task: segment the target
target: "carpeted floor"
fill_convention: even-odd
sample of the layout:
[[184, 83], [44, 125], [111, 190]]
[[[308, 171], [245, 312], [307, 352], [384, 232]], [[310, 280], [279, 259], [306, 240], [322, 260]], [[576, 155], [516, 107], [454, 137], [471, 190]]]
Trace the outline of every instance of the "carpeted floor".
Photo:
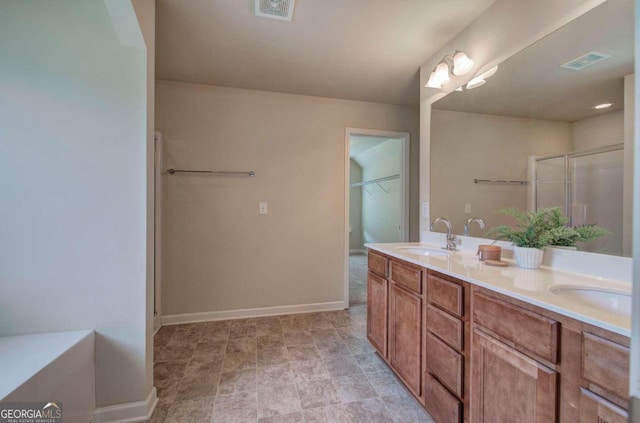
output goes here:
[[367, 255], [363, 254], [349, 254], [349, 305], [366, 304], [367, 300]]

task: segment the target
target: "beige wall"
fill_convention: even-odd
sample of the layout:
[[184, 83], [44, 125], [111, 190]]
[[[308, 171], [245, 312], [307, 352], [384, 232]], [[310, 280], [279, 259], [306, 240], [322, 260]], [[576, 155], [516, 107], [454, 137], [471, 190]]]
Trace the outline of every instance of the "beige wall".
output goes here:
[[[418, 108], [178, 83], [159, 82], [156, 87], [156, 127], [164, 135], [166, 165], [175, 168], [202, 169], [254, 170], [257, 176], [236, 178], [189, 175], [165, 176], [163, 242], [163, 314], [167, 315], [276, 306], [343, 301], [344, 240], [345, 228], [345, 127], [379, 129], [410, 132], [413, 144], [418, 145]], [[269, 215], [258, 215], [259, 201], [269, 202]], [[417, 210], [417, 183], [412, 185], [414, 202], [412, 209]], [[412, 214], [412, 233], [417, 237], [417, 216]], [[414, 153], [413, 182], [417, 176], [417, 154]]]
[[[530, 155], [544, 155], [572, 151], [572, 127], [570, 123], [479, 114], [433, 110], [431, 121], [431, 218], [446, 217], [452, 221], [454, 233], [462, 234], [465, 221], [470, 217], [477, 216], [484, 220], [488, 228], [504, 223], [510, 223], [509, 219], [495, 213], [498, 209], [509, 206], [527, 209], [527, 187], [518, 185], [474, 184], [473, 179], [527, 180], [527, 162]], [[487, 232], [474, 224], [470, 229], [470, 235], [481, 236]], [[465, 202], [471, 204], [471, 214], [464, 213]], [[435, 229], [443, 232], [444, 225]]]
[[[350, 221], [349, 226], [349, 246], [350, 250], [360, 250], [364, 249], [362, 225], [362, 187], [350, 187], [349, 206]], [[350, 183], [362, 182], [362, 169], [355, 160], [350, 159]]]
[[573, 151], [579, 151], [619, 144], [624, 142], [624, 110], [618, 110], [602, 114], [578, 121], [573, 122]]

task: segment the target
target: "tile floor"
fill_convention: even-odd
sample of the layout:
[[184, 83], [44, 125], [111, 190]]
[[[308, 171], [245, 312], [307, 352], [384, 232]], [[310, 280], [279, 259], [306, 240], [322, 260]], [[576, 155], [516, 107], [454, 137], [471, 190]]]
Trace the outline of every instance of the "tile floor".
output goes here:
[[159, 403], [149, 422], [178, 423], [196, 422], [217, 423], [314, 423], [433, 422], [404, 388], [366, 340], [366, 306], [355, 306], [349, 310], [169, 326], [161, 328], [155, 337], [155, 385], [158, 389]]
[[355, 254], [349, 254], [349, 302], [350, 306], [364, 304], [366, 304], [367, 298], [367, 273], [368, 259], [366, 254], [353, 253]]

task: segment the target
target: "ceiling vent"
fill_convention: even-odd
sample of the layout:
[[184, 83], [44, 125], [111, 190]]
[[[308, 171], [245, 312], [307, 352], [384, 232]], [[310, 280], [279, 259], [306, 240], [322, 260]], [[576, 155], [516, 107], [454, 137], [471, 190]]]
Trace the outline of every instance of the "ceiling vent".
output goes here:
[[595, 52], [592, 51], [579, 57], [572, 60], [560, 66], [561, 68], [573, 70], [582, 70], [588, 67], [607, 59], [611, 57], [611, 55]]
[[255, 0], [255, 12], [256, 16], [264, 17], [282, 20], [291, 21], [292, 18], [295, 0]]

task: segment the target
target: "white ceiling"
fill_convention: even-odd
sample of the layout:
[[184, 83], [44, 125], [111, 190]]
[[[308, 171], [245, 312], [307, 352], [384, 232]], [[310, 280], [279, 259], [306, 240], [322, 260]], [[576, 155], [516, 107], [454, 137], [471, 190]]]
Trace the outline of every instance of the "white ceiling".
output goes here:
[[[612, 0], [606, 2], [502, 63], [496, 74], [484, 85], [468, 91], [454, 92], [433, 104], [433, 108], [439, 109], [487, 114], [555, 120], [571, 122], [609, 111], [623, 108], [624, 98], [624, 76], [634, 72], [634, 0]], [[611, 58], [579, 71], [563, 69], [559, 66], [590, 51], [610, 54]], [[590, 107], [605, 102], [616, 102], [615, 107], [601, 111], [594, 110]]]
[[349, 142], [349, 148], [350, 158], [355, 159], [361, 154], [379, 145], [388, 140], [388, 138], [384, 137], [369, 136], [361, 135], [351, 135]]
[[419, 105], [419, 66], [484, 11], [495, 0], [297, 0], [292, 23], [254, 16], [254, 0], [157, 0], [157, 14], [156, 75], [158, 79], [327, 97], [407, 105]]

